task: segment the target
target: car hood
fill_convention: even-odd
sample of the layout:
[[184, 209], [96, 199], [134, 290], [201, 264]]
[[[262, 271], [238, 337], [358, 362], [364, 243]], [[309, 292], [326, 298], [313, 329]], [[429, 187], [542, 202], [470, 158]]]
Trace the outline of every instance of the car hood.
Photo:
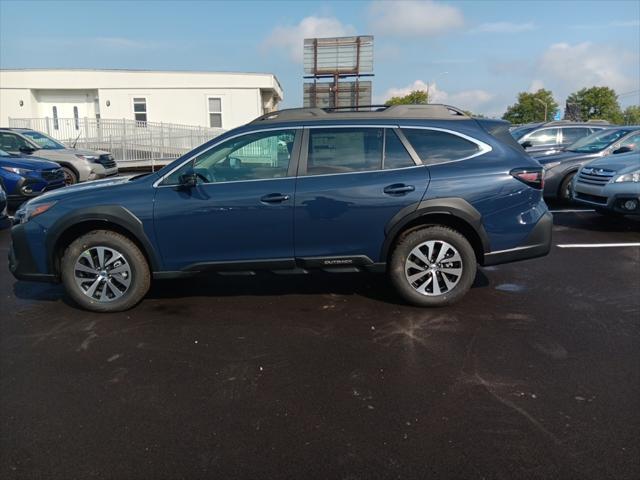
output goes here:
[[46, 170], [58, 168], [60, 167], [57, 163], [36, 157], [22, 158], [24, 157], [8, 157], [2, 156], [0, 159], [0, 166], [4, 166], [18, 168], [33, 170]]
[[41, 195], [28, 202], [31, 204], [38, 203], [43, 203], [51, 201], [59, 201], [79, 193], [83, 192], [111, 187], [127, 183], [134, 175], [129, 176], [115, 177], [105, 179], [86, 182], [67, 186], [61, 189], [54, 190]]
[[543, 165], [547, 163], [558, 162], [563, 162], [571, 160], [579, 160], [593, 158], [599, 158], [602, 154], [601, 152], [589, 153], [583, 153], [564, 151], [555, 154], [547, 155], [533, 155], [533, 158]]
[[609, 170], [622, 174], [640, 170], [640, 152], [633, 152], [629, 154], [623, 154], [611, 155], [588, 163], [585, 167], [595, 168]]

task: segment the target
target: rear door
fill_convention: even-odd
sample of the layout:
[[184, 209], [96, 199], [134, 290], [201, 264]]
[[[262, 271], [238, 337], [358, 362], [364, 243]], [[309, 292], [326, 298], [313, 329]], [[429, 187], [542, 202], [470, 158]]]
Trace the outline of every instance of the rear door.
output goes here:
[[374, 126], [350, 126], [346, 127], [310, 127], [305, 129], [296, 188], [294, 222], [296, 258], [307, 266], [350, 265], [361, 263], [378, 262], [385, 235], [385, 227], [394, 216], [404, 208], [418, 204], [428, 186], [429, 176], [427, 167], [415, 162], [394, 129]]

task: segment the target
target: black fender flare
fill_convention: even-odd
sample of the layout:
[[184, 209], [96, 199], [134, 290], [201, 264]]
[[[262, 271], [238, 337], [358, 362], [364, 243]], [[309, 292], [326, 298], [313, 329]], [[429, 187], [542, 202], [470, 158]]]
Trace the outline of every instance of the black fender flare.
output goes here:
[[77, 224], [90, 221], [97, 222], [104, 222], [107, 229], [109, 224], [115, 225], [129, 232], [142, 245], [144, 252], [150, 263], [150, 267], [152, 271], [156, 271], [160, 269], [160, 263], [152, 244], [145, 232], [143, 226], [142, 221], [126, 208], [120, 205], [102, 205], [74, 210], [62, 217], [51, 226], [46, 241], [47, 258], [48, 258], [50, 271], [54, 271], [54, 265], [53, 263], [56, 246], [61, 236], [70, 228]]
[[483, 254], [490, 252], [490, 245], [489, 238], [482, 223], [482, 215], [472, 205], [462, 198], [454, 197], [445, 197], [425, 200], [409, 205], [398, 212], [388, 223], [385, 227], [385, 239], [381, 253], [381, 261], [385, 261], [398, 234], [410, 223], [417, 219], [437, 215], [449, 215], [463, 221], [471, 227], [480, 240]]

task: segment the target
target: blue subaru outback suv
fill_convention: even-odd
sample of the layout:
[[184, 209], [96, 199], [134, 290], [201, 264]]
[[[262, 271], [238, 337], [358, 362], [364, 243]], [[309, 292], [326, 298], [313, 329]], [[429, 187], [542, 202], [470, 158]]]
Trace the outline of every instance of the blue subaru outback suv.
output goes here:
[[49, 193], [27, 203], [16, 215], [19, 224], [13, 227], [10, 269], [19, 280], [61, 281], [72, 299], [86, 309], [105, 312], [125, 310], [143, 299], [152, 279], [185, 277], [207, 271], [247, 273], [258, 269], [302, 274], [314, 269], [338, 272], [365, 270], [386, 271], [403, 299], [418, 306], [439, 306], [455, 302], [469, 290], [475, 278], [477, 265], [492, 265], [546, 255], [550, 249], [552, 218], [542, 198], [543, 170], [510, 136], [507, 122], [469, 118], [453, 107], [438, 105], [407, 105], [367, 111], [332, 111], [315, 108], [283, 110], [264, 115], [247, 125], [228, 132], [191, 151], [159, 171], [145, 176], [97, 181]]

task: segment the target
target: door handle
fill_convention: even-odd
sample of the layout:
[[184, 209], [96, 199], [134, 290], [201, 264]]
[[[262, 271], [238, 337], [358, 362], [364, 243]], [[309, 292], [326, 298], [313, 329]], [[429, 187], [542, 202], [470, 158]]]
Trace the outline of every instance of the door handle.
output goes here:
[[398, 184], [394, 184], [388, 186], [383, 189], [384, 193], [391, 195], [402, 195], [406, 194], [415, 190], [415, 187], [412, 185]]
[[289, 200], [290, 196], [289, 195], [285, 195], [278, 193], [272, 193], [261, 197], [260, 201], [264, 203], [280, 203]]

